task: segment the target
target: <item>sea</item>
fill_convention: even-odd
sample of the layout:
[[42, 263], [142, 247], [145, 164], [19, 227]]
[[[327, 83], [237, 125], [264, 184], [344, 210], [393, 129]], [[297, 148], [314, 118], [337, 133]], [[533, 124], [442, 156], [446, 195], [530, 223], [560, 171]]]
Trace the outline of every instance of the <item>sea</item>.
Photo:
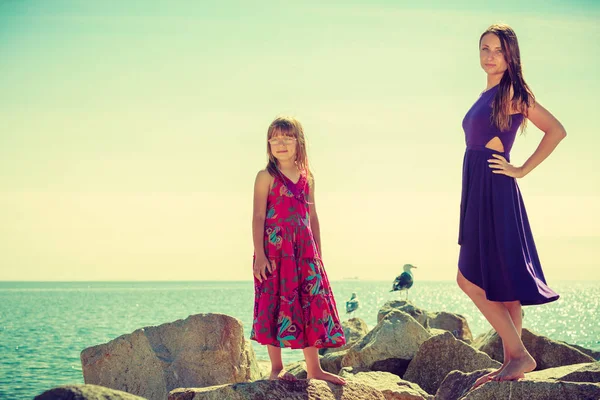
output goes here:
[[[252, 319], [254, 293], [252, 281], [187, 281], [183, 282], [0, 282], [0, 399], [30, 399], [48, 389], [65, 384], [83, 384], [80, 354], [84, 348], [104, 343], [142, 327], [159, 325], [201, 313], [223, 313], [239, 319], [243, 323], [245, 337], [249, 337]], [[525, 307], [524, 327], [548, 337], [600, 351], [600, 281], [565, 281], [551, 285], [562, 297], [557, 301], [546, 305]], [[389, 300], [407, 298], [405, 293], [390, 292], [391, 283], [386, 281], [341, 280], [331, 282], [341, 319], [356, 317], [363, 319], [370, 328], [376, 325], [378, 310]], [[450, 281], [417, 281], [408, 294], [408, 299], [417, 306], [430, 311], [445, 311], [462, 314], [467, 320], [474, 336], [487, 332], [491, 327], [456, 284]], [[349, 316], [345, 311], [345, 302], [353, 292], [357, 292], [361, 307]], [[282, 354], [285, 363], [303, 359], [302, 351], [285, 349]], [[257, 359], [268, 360], [266, 348], [252, 341]]]

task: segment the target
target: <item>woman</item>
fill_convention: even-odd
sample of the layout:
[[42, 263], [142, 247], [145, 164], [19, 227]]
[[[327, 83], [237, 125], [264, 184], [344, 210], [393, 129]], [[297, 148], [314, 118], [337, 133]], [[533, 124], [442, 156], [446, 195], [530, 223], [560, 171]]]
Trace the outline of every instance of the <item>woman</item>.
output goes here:
[[[459, 237], [460, 250], [457, 281], [459, 286], [472, 300], [502, 339], [504, 348], [504, 362], [501, 368], [482, 377], [475, 383], [474, 388], [490, 380], [514, 380], [535, 369], [536, 363], [521, 341], [522, 317], [521, 306], [541, 304], [557, 300], [559, 296], [547, 286], [538, 257], [522, 198], [515, 179], [524, 177], [549, 156], [566, 134], [560, 122], [537, 102], [523, 77], [516, 33], [508, 25], [492, 25], [481, 35], [479, 45], [481, 66], [487, 75], [487, 88], [467, 113], [463, 121], [467, 147], [464, 158]], [[545, 134], [536, 150], [521, 167], [511, 165], [509, 154], [519, 127], [523, 130], [528, 119]]]

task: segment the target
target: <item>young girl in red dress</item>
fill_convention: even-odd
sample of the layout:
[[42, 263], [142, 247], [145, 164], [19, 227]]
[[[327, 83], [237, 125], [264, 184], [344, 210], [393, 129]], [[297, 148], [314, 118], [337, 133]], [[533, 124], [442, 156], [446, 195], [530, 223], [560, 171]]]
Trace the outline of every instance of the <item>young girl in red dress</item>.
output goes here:
[[327, 347], [339, 347], [346, 344], [334, 298], [321, 258], [321, 245], [319, 223], [315, 206], [315, 184], [308, 163], [304, 133], [300, 121], [290, 117], [279, 117], [272, 122], [268, 129], [267, 140], [268, 165], [265, 169], [258, 172], [255, 183], [253, 221], [255, 303], [251, 339], [267, 346], [272, 368], [270, 378], [292, 380], [296, 378], [284, 370], [281, 355], [281, 348], [303, 349], [307, 367], [307, 378], [324, 380], [339, 384], [346, 384], [342, 378], [321, 369], [317, 349]]

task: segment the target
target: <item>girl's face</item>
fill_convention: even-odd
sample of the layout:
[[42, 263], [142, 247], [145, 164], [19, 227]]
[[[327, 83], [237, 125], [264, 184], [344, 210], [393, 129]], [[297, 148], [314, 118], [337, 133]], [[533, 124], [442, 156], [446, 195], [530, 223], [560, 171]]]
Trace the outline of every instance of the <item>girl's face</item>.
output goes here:
[[291, 132], [283, 132], [278, 129], [268, 141], [271, 152], [276, 159], [280, 162], [295, 161], [296, 156], [297, 142], [296, 138], [293, 136]]
[[501, 44], [499, 37], [496, 34], [488, 33], [481, 39], [480, 48], [480, 64], [484, 71], [489, 75], [495, 75], [502, 74], [506, 71], [508, 67]]

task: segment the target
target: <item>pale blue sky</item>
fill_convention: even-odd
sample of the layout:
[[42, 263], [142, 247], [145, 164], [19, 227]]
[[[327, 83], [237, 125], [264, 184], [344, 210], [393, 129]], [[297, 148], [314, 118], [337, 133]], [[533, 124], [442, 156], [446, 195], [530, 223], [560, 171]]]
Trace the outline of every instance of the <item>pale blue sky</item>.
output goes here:
[[[456, 270], [458, 209], [464, 140], [461, 119], [487, 83], [478, 63], [477, 41], [482, 31], [493, 22], [508, 22], [519, 35], [525, 77], [540, 102], [560, 119], [569, 135], [550, 158], [520, 182], [547, 279], [600, 279], [600, 174], [597, 168], [600, 10], [594, 2], [479, 2], [475, 9], [469, 1], [447, 7], [446, 2], [425, 2], [409, 7], [392, 2], [166, 2], [136, 1], [112, 2], [4, 0], [0, 4], [0, 280], [143, 280], [250, 279], [252, 248], [251, 229], [252, 187], [257, 170], [264, 168], [266, 127], [277, 114], [293, 114], [303, 122], [310, 146], [309, 155], [317, 181], [317, 205], [322, 228], [325, 265], [332, 280], [355, 275], [367, 279], [385, 279], [395, 275], [406, 261], [418, 265], [421, 279], [453, 279]], [[513, 161], [522, 163], [538, 145], [542, 134], [531, 124], [526, 135], [518, 137], [512, 152]]]

